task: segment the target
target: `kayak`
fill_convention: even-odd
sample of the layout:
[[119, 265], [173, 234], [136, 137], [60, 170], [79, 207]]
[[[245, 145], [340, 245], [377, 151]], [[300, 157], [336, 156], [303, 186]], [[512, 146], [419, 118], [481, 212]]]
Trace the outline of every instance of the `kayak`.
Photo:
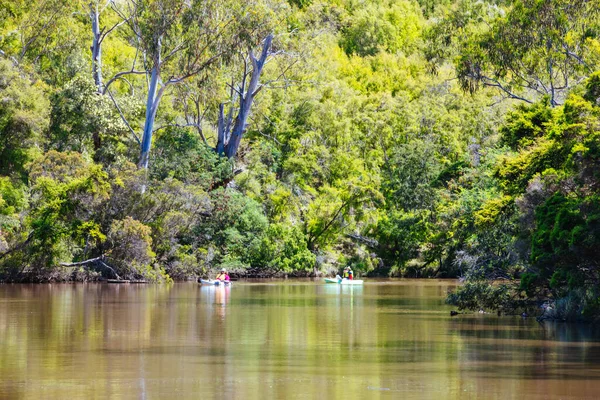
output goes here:
[[358, 285], [363, 284], [363, 280], [355, 280], [343, 279], [329, 278], [325, 278], [325, 282], [328, 283], [335, 283], [345, 285]]
[[200, 280], [202, 285], [222, 286], [227, 286], [231, 285], [231, 282], [215, 280], [208, 280], [202, 279]]

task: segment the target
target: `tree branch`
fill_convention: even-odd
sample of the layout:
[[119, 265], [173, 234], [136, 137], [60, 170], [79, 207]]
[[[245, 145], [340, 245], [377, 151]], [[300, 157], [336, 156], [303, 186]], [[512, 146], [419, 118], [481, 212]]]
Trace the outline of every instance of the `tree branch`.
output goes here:
[[26, 240], [25, 241], [21, 243], [1, 254], [0, 255], [0, 259], [1, 259], [15, 251], [19, 250], [25, 246], [30, 242], [33, 237], [35, 231], [31, 231], [33, 232], [30, 232]]
[[486, 86], [492, 87], [496, 87], [508, 95], [508, 98], [520, 100], [525, 102], [529, 104], [533, 104], [533, 101], [527, 99], [523, 97], [517, 95], [512, 92], [504, 86], [498, 81], [493, 79], [486, 76], [481, 76], [483, 84]]
[[110, 28], [101, 34], [99, 40], [99, 44], [101, 44], [108, 34], [113, 31], [113, 30], [126, 23], [127, 23], [127, 20], [123, 20], [115, 24]]
[[177, 128], [192, 127], [200, 128], [202, 127], [198, 124], [196, 123], [192, 123], [180, 124], [174, 123], [172, 124], [166, 124], [154, 129], [153, 132], [156, 132], [160, 130], [165, 129], [169, 127], [179, 127]]
[[80, 266], [96, 262], [103, 259], [104, 258], [103, 254], [102, 256], [78, 262], [68, 263], [59, 263], [60, 266], [67, 267], [73, 267]]
[[111, 271], [117, 279], [121, 280], [122, 279], [112, 267], [108, 265], [104, 262], [105, 257], [106, 256], [102, 255], [101, 256], [94, 258], [78, 262], [70, 263], [60, 263], [61, 266], [70, 268], [80, 266], [97, 263], [104, 267], [105, 268]]
[[19, 62], [18, 61], [15, 57], [7, 55], [3, 50], [0, 50], [0, 56], [2, 56], [8, 59], [12, 62], [15, 67], [17, 67], [19, 66]]
[[104, 87], [103, 92], [104, 95], [108, 90], [109, 86], [115, 81], [126, 75], [135, 74], [139, 75], [141, 74], [145, 75], [148, 74], [148, 71], [139, 71], [135, 70], [131, 69], [133, 70], [120, 72], [116, 74], [108, 81]]
[[116, 108], [122, 120], [126, 126], [128, 128], [139, 145], [141, 145], [141, 142], [139, 138], [132, 127], [130, 125], [127, 120], [118, 104], [109, 89], [105, 92], [108, 93], [108, 94]]

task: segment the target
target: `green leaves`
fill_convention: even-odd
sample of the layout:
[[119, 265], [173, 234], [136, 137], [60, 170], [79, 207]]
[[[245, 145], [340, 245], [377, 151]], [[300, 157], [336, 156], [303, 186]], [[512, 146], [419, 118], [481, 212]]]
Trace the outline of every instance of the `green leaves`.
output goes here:
[[347, 26], [343, 31], [340, 45], [349, 55], [354, 54], [362, 57], [375, 55], [383, 50], [392, 53], [401, 51], [409, 52], [415, 48], [420, 38], [423, 22], [420, 10], [413, 1], [396, 1], [371, 4], [353, 11], [352, 16], [346, 21]]
[[43, 85], [33, 83], [8, 60], [0, 58], [0, 91], [2, 98], [0, 102], [0, 174], [7, 176], [15, 176], [25, 180], [26, 173], [24, 166], [43, 143], [42, 134], [48, 125], [49, 108], [47, 99], [43, 90]]
[[302, 274], [306, 274], [313, 271], [315, 265], [316, 257], [307, 247], [307, 241], [305, 235], [301, 232], [300, 227], [296, 227], [285, 224], [271, 224], [266, 234], [262, 240], [258, 251], [253, 260], [253, 265], [261, 265], [268, 269], [278, 272]]
[[[573, 88], [600, 59], [597, 0], [466, 0], [270, 1], [199, 1], [152, 0], [115, 2], [103, 10], [100, 26], [107, 29], [127, 18], [104, 39], [102, 68], [106, 77], [123, 72], [103, 96], [90, 78], [88, 3], [53, 1], [0, 5], [0, 48], [8, 56], [0, 61], [0, 252], [18, 248], [1, 260], [8, 270], [53, 271], [58, 262], [108, 255], [123, 276], [161, 279], [163, 271], [177, 278], [202, 274], [222, 264], [248, 274], [307, 274], [348, 263], [366, 273], [423, 276], [462, 276], [478, 282], [487, 278], [512, 278], [527, 269], [522, 288], [531, 297], [597, 281], [598, 209], [600, 78], [594, 73], [584, 86]], [[268, 32], [276, 33], [272, 50], [283, 56], [268, 62], [260, 81], [266, 85], [257, 99], [236, 161], [219, 157], [213, 150], [220, 104], [230, 95], [230, 104], [238, 104], [236, 79], [253, 68], [244, 58], [249, 48], [255, 48]], [[147, 126], [151, 160], [147, 173], [135, 169], [138, 144], [133, 135], [144, 125], [148, 74], [155, 66], [157, 89], [148, 97], [157, 108], [156, 93], [163, 95], [154, 126]], [[505, 300], [507, 290], [479, 285], [463, 293], [480, 299], [468, 306], [489, 305], [495, 295]], [[516, 106], [499, 102], [505, 97], [538, 103]], [[27, 22], [37, 12], [47, 31]]]
[[[80, 76], [76, 76], [52, 96], [51, 101], [52, 106], [50, 127], [47, 136], [52, 148], [61, 151], [71, 150], [83, 153], [93, 154], [96, 160], [101, 160], [108, 164], [123, 156], [123, 149], [120, 145], [127, 147], [134, 145], [131, 134], [121, 119], [113, 104], [108, 97], [99, 95], [91, 79]], [[122, 106], [124, 110], [131, 111], [128, 107]]]
[[567, 93], [577, 81], [591, 73], [590, 64], [595, 57], [593, 42], [597, 41], [597, 33], [599, 9], [597, 0], [589, 0], [574, 2], [562, 0], [520, 0], [512, 2], [512, 6], [506, 13], [493, 21], [489, 29], [463, 41], [459, 46], [459, 56], [455, 62], [459, 80], [463, 88], [472, 93], [482, 86], [494, 87], [506, 98], [522, 100], [530, 102], [547, 95], [552, 108], [563, 103]]
[[485, 281], [475, 281], [466, 283], [454, 292], [449, 295], [447, 299], [447, 303], [458, 306], [462, 310], [484, 310], [497, 309], [512, 310], [515, 306], [512, 296], [512, 285], [502, 284], [495, 285]]

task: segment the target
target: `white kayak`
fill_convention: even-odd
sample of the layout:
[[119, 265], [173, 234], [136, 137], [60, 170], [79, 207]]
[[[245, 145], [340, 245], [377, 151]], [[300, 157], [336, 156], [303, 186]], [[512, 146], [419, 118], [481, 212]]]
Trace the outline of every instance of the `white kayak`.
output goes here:
[[358, 285], [363, 284], [363, 280], [355, 280], [345, 279], [329, 278], [325, 278], [325, 282], [328, 283], [333, 283], [345, 285]]
[[230, 286], [231, 284], [231, 282], [227, 281], [213, 280], [209, 280], [201, 279], [200, 281], [202, 285], [222, 286]]

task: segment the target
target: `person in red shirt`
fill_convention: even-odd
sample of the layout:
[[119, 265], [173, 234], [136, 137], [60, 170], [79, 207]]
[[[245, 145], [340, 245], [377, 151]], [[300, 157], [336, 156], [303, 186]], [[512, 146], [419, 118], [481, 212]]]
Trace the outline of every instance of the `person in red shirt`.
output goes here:
[[350, 267], [345, 267], [344, 270], [344, 278], [346, 279], [353, 280], [353, 272]]

